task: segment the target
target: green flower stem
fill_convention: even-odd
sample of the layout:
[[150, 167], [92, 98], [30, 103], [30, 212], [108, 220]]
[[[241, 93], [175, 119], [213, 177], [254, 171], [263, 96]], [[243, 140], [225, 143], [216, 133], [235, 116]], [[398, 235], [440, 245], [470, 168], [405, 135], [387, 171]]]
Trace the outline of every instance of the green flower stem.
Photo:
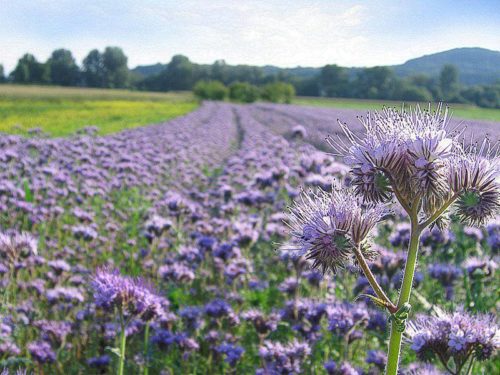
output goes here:
[[[412, 215], [411, 220], [411, 235], [406, 264], [397, 307], [398, 309], [409, 302], [411, 293], [417, 258], [421, 229], [418, 225], [418, 220], [415, 215]], [[386, 375], [397, 375], [400, 355], [402, 336], [402, 332], [398, 332], [396, 328], [396, 322], [392, 321], [389, 345], [388, 360], [386, 370]]]
[[385, 293], [384, 291], [378, 283], [375, 277], [369, 267], [359, 247], [359, 246], [355, 248], [354, 252], [359, 265], [368, 281], [379, 299], [383, 301], [385, 305], [392, 314], [397, 310], [396, 306], [392, 303]]
[[120, 339], [120, 353], [118, 371], [118, 375], [123, 375], [124, 373], [125, 354], [126, 348], [126, 339], [125, 324], [122, 310], [120, 308], [120, 324], [121, 328]]
[[149, 338], [150, 326], [149, 322], [147, 322], [145, 327], [144, 342], [144, 359], [145, 363], [144, 370], [144, 375], [148, 375], [149, 371]]

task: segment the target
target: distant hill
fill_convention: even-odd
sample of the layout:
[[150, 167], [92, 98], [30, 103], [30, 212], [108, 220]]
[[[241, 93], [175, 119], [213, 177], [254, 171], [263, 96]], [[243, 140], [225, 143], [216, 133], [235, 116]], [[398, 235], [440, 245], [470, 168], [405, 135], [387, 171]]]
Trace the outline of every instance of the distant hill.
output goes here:
[[[452, 64], [458, 68], [460, 82], [465, 85], [491, 84], [500, 80], [500, 52], [481, 48], [459, 48], [428, 55], [409, 60], [403, 64], [390, 66], [398, 76], [403, 77], [418, 74], [424, 74], [437, 77], [443, 65]], [[270, 65], [260, 67], [264, 75], [273, 75], [281, 73], [290, 76], [294, 76], [300, 78], [310, 78], [319, 74], [322, 68], [308, 67], [282, 68]], [[136, 66], [132, 71], [143, 76], [147, 76], [157, 74], [167, 66], [167, 64], [158, 63], [153, 65]], [[361, 68], [348, 68], [350, 77], [354, 77]]]
[[453, 64], [458, 68], [460, 82], [466, 85], [487, 84], [495, 82], [495, 80], [500, 80], [500, 52], [481, 48], [458, 48], [438, 53], [432, 54], [409, 60], [401, 65], [392, 66], [395, 71], [399, 76], [404, 77], [420, 73], [424, 73], [433, 76], [437, 76], [444, 64]]

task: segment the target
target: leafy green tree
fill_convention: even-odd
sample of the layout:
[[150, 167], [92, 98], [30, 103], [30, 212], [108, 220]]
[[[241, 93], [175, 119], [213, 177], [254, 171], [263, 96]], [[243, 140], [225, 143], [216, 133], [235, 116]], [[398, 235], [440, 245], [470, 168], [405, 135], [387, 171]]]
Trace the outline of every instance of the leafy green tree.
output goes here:
[[78, 84], [79, 80], [79, 69], [74, 58], [73, 57], [71, 51], [64, 49], [56, 49], [52, 54], [50, 58], [47, 63], [50, 68], [50, 77], [51, 83], [58, 85], [65, 86], [74, 86]]
[[425, 88], [432, 96], [432, 100], [439, 100], [441, 97], [441, 91], [438, 83], [434, 77], [431, 77], [425, 74], [417, 74], [412, 76], [408, 79], [411, 84], [420, 88]]
[[295, 90], [292, 84], [281, 82], [275, 82], [273, 83], [269, 83], [264, 86], [262, 90], [262, 94], [261, 95], [264, 100], [277, 103], [290, 103], [292, 99], [295, 95]]
[[0, 83], [1, 83], [5, 82], [6, 78], [5, 79], [4, 68], [2, 64], [0, 64]]
[[186, 56], [180, 55], [176, 55], [172, 57], [172, 58], [164, 74], [166, 74], [166, 90], [190, 90], [193, 84], [193, 65]]
[[216, 60], [211, 67], [211, 77], [213, 80], [217, 80], [222, 82], [224, 83], [228, 83], [229, 77], [230, 72], [225, 60]]
[[405, 82], [402, 86], [398, 95], [399, 100], [407, 101], [426, 102], [430, 102], [433, 100], [432, 95], [425, 87], [419, 87]]
[[321, 94], [330, 97], [339, 97], [348, 95], [349, 83], [349, 79], [347, 69], [336, 65], [327, 65], [322, 68], [320, 73], [319, 80]]
[[42, 63], [38, 62], [34, 56], [30, 54], [25, 54], [19, 59], [16, 67], [12, 73], [11, 72], [12, 80], [16, 83], [41, 83], [41, 84], [49, 82], [49, 70], [47, 65]]
[[459, 85], [458, 76], [458, 70], [454, 65], [448, 64], [444, 65], [440, 73], [439, 80], [440, 87], [442, 95], [442, 99], [447, 101], [452, 100], [457, 96], [458, 92]]
[[378, 66], [380, 67], [366, 68], [359, 72], [354, 83], [356, 97], [372, 99], [393, 99], [394, 92], [397, 84], [397, 80], [392, 69], [386, 67]]
[[103, 55], [96, 49], [94, 49], [84, 58], [83, 63], [83, 76], [86, 86], [93, 87], [104, 87], [105, 73], [104, 63], [103, 59]]
[[247, 103], [251, 103], [256, 101], [259, 97], [259, 89], [255, 86], [246, 82], [233, 82], [229, 87], [229, 95], [230, 99], [235, 101]]
[[305, 78], [296, 80], [293, 84], [296, 90], [298, 96], [319, 96], [319, 78], [317, 77], [312, 77], [310, 78]]
[[219, 81], [212, 80], [210, 81], [198, 81], [194, 87], [193, 91], [196, 96], [201, 99], [212, 100], [223, 100], [227, 97], [228, 93], [228, 89], [223, 83]]
[[500, 108], [500, 83], [495, 85], [485, 86], [475, 86], [466, 88], [461, 91], [460, 96], [466, 100], [469, 103], [488, 108]]
[[104, 76], [105, 87], [112, 88], [124, 88], [128, 86], [129, 80], [129, 70], [127, 64], [128, 59], [121, 48], [117, 47], [107, 47], [102, 55], [102, 60], [104, 68], [105, 75]]

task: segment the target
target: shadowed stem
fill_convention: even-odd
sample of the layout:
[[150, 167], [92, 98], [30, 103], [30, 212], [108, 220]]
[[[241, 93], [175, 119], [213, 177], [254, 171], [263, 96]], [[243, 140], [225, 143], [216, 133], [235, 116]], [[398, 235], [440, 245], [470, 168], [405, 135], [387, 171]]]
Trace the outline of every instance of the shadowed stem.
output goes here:
[[[417, 215], [413, 214], [410, 218], [411, 222], [411, 234], [404, 274], [397, 307], [398, 309], [407, 303], [409, 303], [413, 281], [417, 260], [417, 256], [421, 231], [422, 230], [418, 223]], [[386, 375], [397, 375], [398, 369], [402, 336], [402, 332], [399, 332], [396, 328], [396, 322], [392, 321], [387, 365], [386, 370]]]
[[149, 322], [147, 322], [145, 327], [144, 342], [144, 362], [145, 360], [144, 369], [144, 375], [148, 375], [149, 371], [149, 338], [150, 326]]
[[355, 256], [362, 270], [370, 285], [376, 294], [378, 298], [384, 302], [385, 307], [392, 313], [396, 312], [397, 310], [396, 306], [392, 303], [378, 283], [375, 276], [374, 276], [367, 263], [366, 260], [361, 252], [359, 245], [354, 249]]
[[120, 324], [121, 328], [120, 339], [120, 353], [118, 371], [118, 375], [123, 375], [124, 373], [125, 354], [126, 346], [126, 340], [125, 323], [122, 309], [120, 307]]

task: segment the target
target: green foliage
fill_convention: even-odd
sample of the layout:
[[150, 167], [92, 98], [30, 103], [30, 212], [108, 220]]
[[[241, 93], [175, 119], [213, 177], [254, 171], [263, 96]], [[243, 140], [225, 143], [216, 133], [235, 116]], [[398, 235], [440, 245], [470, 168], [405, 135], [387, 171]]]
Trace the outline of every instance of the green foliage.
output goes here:
[[460, 96], [466, 101], [470, 103], [475, 104], [481, 107], [491, 108], [495, 108], [500, 109], [500, 83], [492, 86], [475, 86], [464, 89], [460, 92]]
[[354, 82], [354, 90], [355, 96], [359, 98], [376, 99], [392, 99], [396, 86], [396, 78], [394, 72], [389, 68], [381, 66], [361, 70], [358, 74]]
[[38, 62], [34, 56], [30, 54], [26, 54], [20, 58], [17, 65], [15, 69], [11, 74], [11, 78], [13, 82], [18, 83], [47, 83], [50, 81], [50, 77], [48, 65]]
[[193, 68], [192, 64], [186, 56], [180, 55], [174, 55], [165, 72], [166, 74], [167, 89], [172, 90], [188, 90], [192, 87], [193, 81]]
[[276, 103], [290, 103], [292, 99], [295, 95], [295, 90], [292, 84], [281, 82], [275, 82], [267, 84], [263, 87], [261, 96], [264, 100]]
[[105, 73], [102, 54], [96, 49], [90, 51], [88, 55], [84, 58], [83, 63], [83, 73], [85, 84], [89, 87], [103, 87], [104, 83], [104, 79]]
[[101, 53], [95, 49], [89, 52], [83, 61], [83, 75], [86, 86], [93, 87], [120, 88], [126, 88], [129, 84], [129, 71], [127, 65], [127, 58], [122, 49], [118, 47], [106, 47], [103, 53]]
[[406, 81], [403, 81], [398, 89], [397, 97], [404, 101], [421, 102], [430, 102], [433, 100], [433, 96], [426, 87], [420, 87], [412, 84]]
[[2, 64], [0, 64], [0, 83], [6, 82], [5, 81], [4, 68]]
[[442, 94], [444, 100], [449, 100], [455, 97], [458, 93], [458, 85], [459, 87], [458, 78], [458, 72], [457, 68], [453, 65], [447, 64], [442, 69], [440, 73], [439, 79], [439, 83]]
[[325, 65], [321, 70], [319, 81], [321, 89], [320, 92], [323, 96], [332, 97], [336, 97], [347, 96], [349, 88], [349, 79], [347, 69], [336, 65]]
[[50, 69], [50, 77], [51, 83], [58, 85], [65, 86], [74, 86], [78, 84], [79, 80], [79, 76], [80, 72], [75, 60], [72, 55], [71, 51], [64, 49], [58, 49], [53, 52], [50, 58], [47, 63]]
[[201, 81], [197, 82], [193, 90], [195, 96], [200, 99], [211, 100], [223, 100], [227, 97], [228, 93], [228, 89], [222, 82], [213, 80], [211, 81]]
[[[468, 103], [487, 108], [500, 108], [499, 83], [490, 84], [492, 73], [476, 72], [484, 67], [473, 72], [458, 58], [451, 59], [465, 53], [476, 62], [478, 54], [486, 57], [485, 72], [494, 72], [497, 67], [494, 63], [498, 57], [494, 51], [475, 49], [458, 49], [432, 55], [410, 61], [402, 65], [391, 67], [381, 66], [370, 68], [347, 68], [331, 64], [318, 68], [297, 67], [284, 69], [272, 66], [229, 65], [223, 60], [216, 60], [212, 65], [192, 63], [187, 56], [175, 55], [168, 64], [158, 64], [138, 67], [129, 72], [127, 65], [127, 57], [120, 47], [107, 47], [102, 53], [95, 48], [84, 58], [81, 71], [68, 49], [56, 49], [46, 63], [37, 62], [33, 55], [27, 54], [20, 59], [16, 68], [9, 76], [9, 80], [16, 83], [48, 84], [110, 88], [133, 88], [150, 91], [175, 91], [192, 90], [198, 81], [218, 81], [227, 86], [234, 87], [234, 93], [228, 92], [233, 101], [251, 102], [257, 99], [256, 87], [267, 86], [261, 96], [267, 101], [289, 102], [295, 94], [279, 94], [288, 90], [279, 82], [290, 85], [299, 96], [312, 96], [424, 102], [443, 101], [450, 103]], [[482, 86], [461, 86], [460, 82], [473, 83], [490, 83]], [[0, 65], [0, 83], [4, 80]], [[456, 60], [457, 66], [445, 63]], [[478, 81], [473, 79], [474, 75], [482, 78]], [[431, 65], [422, 64], [424, 59]], [[475, 63], [467, 66], [480, 66]], [[244, 87], [240, 84], [254, 85]]]
[[127, 58], [122, 49], [118, 47], [106, 47], [106, 48], [102, 56], [102, 61], [104, 69], [104, 87], [113, 88], [124, 88], [128, 87], [129, 75], [129, 71], [127, 65]]
[[239, 102], [247, 103], [251, 103], [256, 101], [259, 97], [259, 89], [255, 86], [246, 82], [233, 82], [229, 87], [229, 96], [231, 100]]

